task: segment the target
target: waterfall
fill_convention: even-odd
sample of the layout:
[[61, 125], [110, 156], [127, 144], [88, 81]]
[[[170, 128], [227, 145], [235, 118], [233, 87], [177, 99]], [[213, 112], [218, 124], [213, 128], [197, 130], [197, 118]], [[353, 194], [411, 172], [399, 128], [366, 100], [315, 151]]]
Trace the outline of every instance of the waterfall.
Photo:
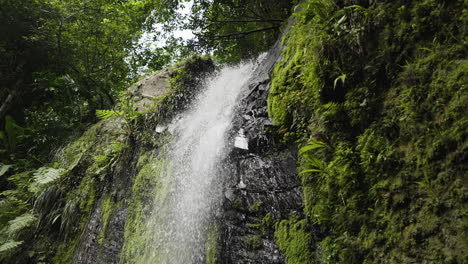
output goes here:
[[146, 236], [150, 237], [151, 242], [145, 247], [144, 263], [179, 264], [202, 263], [205, 257], [205, 241], [209, 222], [222, 199], [222, 161], [228, 153], [227, 132], [231, 126], [235, 107], [238, 102], [238, 98], [254, 70], [255, 65], [251, 61], [234, 67], [228, 67], [223, 69], [215, 76], [206, 81], [204, 89], [194, 101], [191, 107], [167, 126], [172, 136], [171, 143], [167, 151], [167, 161], [159, 173], [165, 175], [155, 175], [167, 185], [165, 200], [155, 199], [148, 222]]

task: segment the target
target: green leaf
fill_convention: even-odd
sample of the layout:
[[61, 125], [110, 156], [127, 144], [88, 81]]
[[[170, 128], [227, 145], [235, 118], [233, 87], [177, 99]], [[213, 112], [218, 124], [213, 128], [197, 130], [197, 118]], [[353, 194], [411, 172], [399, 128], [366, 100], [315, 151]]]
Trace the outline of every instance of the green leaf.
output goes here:
[[327, 146], [324, 142], [318, 141], [309, 141], [306, 146], [302, 147], [299, 151], [299, 154], [302, 154], [309, 151], [314, 149], [323, 148], [327, 147]]
[[347, 75], [345, 74], [343, 74], [339, 76], [334, 80], [334, 87], [335, 89], [338, 81], [339, 79], [340, 81], [341, 79], [342, 85], [344, 85]]
[[20, 136], [24, 134], [24, 128], [23, 128], [16, 124], [14, 120], [11, 116], [7, 115], [5, 118], [5, 130], [7, 137], [10, 150], [13, 151], [17, 145], [17, 141]]
[[0, 176], [4, 175], [4, 174], [13, 166], [11, 165], [0, 164]]
[[108, 119], [112, 117], [121, 115], [125, 112], [121, 111], [109, 110], [96, 110], [96, 115], [99, 119], [104, 120]]
[[315, 157], [313, 157], [309, 155], [308, 155], [306, 156], [305, 156], [308, 162], [308, 166], [309, 165], [313, 167], [322, 169], [326, 167], [326, 163], [322, 161]]
[[36, 183], [43, 184], [47, 184], [54, 181], [59, 178], [64, 171], [63, 169], [59, 169], [44, 167], [40, 167], [34, 174], [34, 179]]
[[323, 172], [323, 170], [317, 169], [307, 169], [306, 170], [302, 170], [300, 173], [299, 171], [299, 175], [307, 173], [317, 172], [319, 173]]

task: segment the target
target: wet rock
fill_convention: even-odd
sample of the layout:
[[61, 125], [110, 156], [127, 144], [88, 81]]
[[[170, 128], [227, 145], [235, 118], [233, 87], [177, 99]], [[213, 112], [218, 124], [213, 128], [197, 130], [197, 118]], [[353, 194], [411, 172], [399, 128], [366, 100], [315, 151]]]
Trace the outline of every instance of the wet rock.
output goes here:
[[234, 147], [240, 149], [245, 150], [249, 150], [249, 143], [246, 137], [245, 138], [245, 133], [243, 129], [240, 129], [237, 135], [234, 140]]
[[[222, 217], [219, 222], [222, 231], [219, 263], [228, 264], [250, 264], [254, 263], [269, 264], [285, 263], [285, 259], [275, 242], [272, 221], [276, 219], [287, 218], [290, 213], [302, 211], [302, 202], [296, 170], [297, 157], [295, 149], [286, 149], [275, 151], [275, 142], [265, 128], [273, 125], [267, 114], [267, 100], [270, 83], [269, 74], [280, 53], [281, 48], [278, 44], [272, 50], [255, 74], [256, 78], [252, 79], [237, 111], [237, 116], [234, 120], [231, 135], [233, 141], [238, 140], [240, 128], [248, 143], [248, 151], [241, 152], [235, 149], [229, 157], [231, 166], [227, 172], [230, 180], [226, 183]], [[270, 220], [270, 226], [260, 227], [261, 222], [266, 223]]]
[[[103, 183], [102, 189], [97, 198], [96, 206], [91, 215], [80, 238], [80, 242], [76, 248], [70, 262], [78, 264], [117, 264], [120, 260], [120, 254], [124, 240], [125, 223], [127, 219], [127, 208], [128, 204], [124, 203], [117, 207], [116, 205], [118, 201], [126, 201], [130, 196], [132, 189], [132, 181], [129, 180], [135, 173], [137, 159], [138, 155], [134, 155], [134, 149], [130, 149], [116, 165], [108, 180]], [[114, 207], [111, 214], [108, 219], [106, 230], [104, 230], [102, 201], [106, 196], [110, 196], [113, 202]], [[99, 236], [103, 236], [101, 240]]]

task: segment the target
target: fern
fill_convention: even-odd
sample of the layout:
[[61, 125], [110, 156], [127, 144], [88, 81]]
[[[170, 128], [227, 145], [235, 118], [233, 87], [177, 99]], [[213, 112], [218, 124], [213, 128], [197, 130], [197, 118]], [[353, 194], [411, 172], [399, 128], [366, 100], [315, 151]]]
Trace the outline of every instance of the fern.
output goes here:
[[52, 182], [58, 179], [64, 171], [63, 169], [59, 169], [44, 167], [40, 167], [34, 174], [34, 179], [36, 183], [42, 184], [44, 185]]
[[107, 110], [96, 110], [96, 115], [99, 119], [104, 120], [111, 118], [111, 117], [123, 115], [124, 113], [123, 111]]
[[55, 209], [57, 206], [57, 204], [62, 196], [62, 192], [55, 185], [51, 185], [51, 186], [44, 190], [38, 197], [34, 203], [34, 209], [41, 214], [46, 214], [51, 211]]
[[[18, 215], [28, 210], [29, 206], [27, 203], [14, 197], [7, 197], [4, 199], [0, 200], [0, 209], [1, 215], [0, 222], [0, 226], [7, 226], [8, 220], [12, 219]], [[0, 230], [0, 238], [2, 233], [7, 233]]]
[[24, 215], [19, 216], [14, 219], [9, 221], [8, 224], [9, 225], [7, 231], [8, 236], [11, 237], [15, 237], [19, 232], [25, 228], [30, 226], [36, 221], [36, 217], [33, 215], [29, 213], [22, 214]]
[[299, 172], [299, 175], [309, 173], [314, 173], [314, 172], [327, 174], [327, 163], [313, 156], [309, 153], [312, 149], [313, 150], [330, 147], [325, 143], [320, 141], [310, 141], [307, 145], [303, 147], [299, 150], [299, 154], [303, 156], [306, 160], [306, 166], [310, 168], [308, 169], [304, 169]]
[[46, 186], [60, 178], [60, 176], [66, 171], [63, 169], [58, 169], [47, 167], [41, 167], [34, 172], [33, 176], [34, 182], [30, 184], [29, 189], [29, 191], [36, 194], [42, 191]]
[[8, 178], [9, 181], [14, 183], [18, 188], [16, 189], [27, 189], [30, 184], [30, 182], [31, 174], [30, 176], [31, 171], [23, 171], [25, 172], [18, 173], [13, 175], [9, 177]]
[[1, 245], [0, 246], [0, 253], [4, 253], [16, 248], [22, 244], [23, 244], [23, 241], [18, 241], [10, 240], [5, 243]]

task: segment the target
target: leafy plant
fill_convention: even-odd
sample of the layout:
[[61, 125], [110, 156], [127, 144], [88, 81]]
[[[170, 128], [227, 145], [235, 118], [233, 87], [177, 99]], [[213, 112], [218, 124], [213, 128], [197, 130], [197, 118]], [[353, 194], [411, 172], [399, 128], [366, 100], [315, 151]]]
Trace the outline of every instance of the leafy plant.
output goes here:
[[34, 193], [39, 193], [42, 189], [43, 191], [44, 187], [54, 182], [60, 178], [66, 170], [62, 169], [57, 169], [49, 167], [41, 167], [34, 172], [33, 176], [34, 182], [30, 185], [29, 190]]
[[16, 236], [19, 232], [25, 228], [30, 226], [37, 220], [35, 216], [29, 213], [22, 214], [24, 215], [19, 216], [12, 220], [8, 222], [8, 226], [6, 232], [9, 238], [10, 237], [16, 237]]
[[104, 120], [106, 120], [112, 117], [118, 116], [122, 116], [124, 113], [124, 111], [108, 110], [96, 110], [96, 115], [99, 119]]
[[4, 254], [13, 250], [20, 246], [20, 245], [24, 243], [24, 241], [19, 241], [9, 240], [4, 243], [0, 245], [0, 258], [1, 260], [1, 255], [5, 255]]
[[299, 175], [307, 173], [315, 173], [313, 172], [322, 173], [326, 173], [327, 163], [319, 159], [315, 156], [310, 153], [313, 150], [315, 150], [323, 148], [329, 148], [329, 146], [323, 142], [319, 141], [310, 141], [303, 147], [299, 150], [299, 154], [303, 157], [304, 157], [306, 161], [305, 160], [304, 167], [307, 167], [299, 172]]
[[347, 75], [345, 74], [343, 74], [339, 76], [334, 80], [334, 87], [335, 89], [338, 82], [339, 81], [341, 81], [342, 85], [344, 85], [346, 78]]
[[11, 165], [7, 165], [0, 163], [0, 176], [2, 176], [13, 166]]
[[1, 259], [7, 256], [16, 249], [24, 243], [24, 241], [17, 241], [22, 231], [31, 226], [37, 221], [36, 217], [30, 213], [25, 213], [9, 221], [7, 225], [1, 230], [0, 239], [0, 259]]

